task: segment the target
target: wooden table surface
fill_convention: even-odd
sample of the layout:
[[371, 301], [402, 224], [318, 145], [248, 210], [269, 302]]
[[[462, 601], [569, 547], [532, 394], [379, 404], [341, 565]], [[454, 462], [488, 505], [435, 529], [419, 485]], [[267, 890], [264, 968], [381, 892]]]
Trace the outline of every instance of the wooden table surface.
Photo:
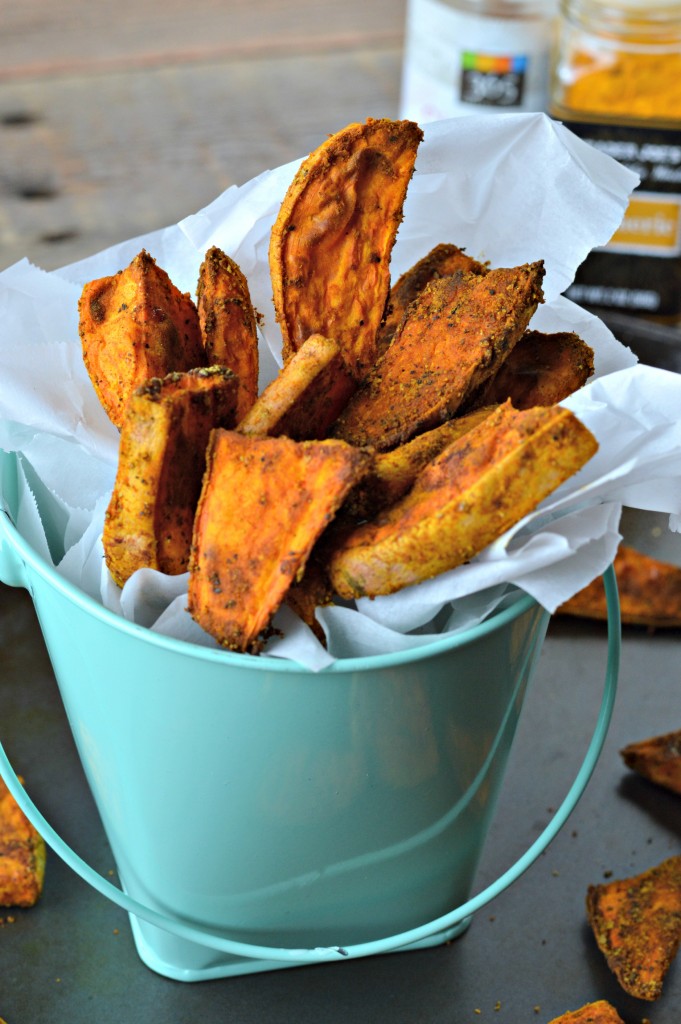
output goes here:
[[206, 205], [232, 183], [240, 184], [262, 171], [306, 154], [329, 133], [366, 116], [395, 116], [398, 108], [405, 0], [191, 0], [120, 0], [112, 6], [80, 0], [0, 2], [0, 267], [5, 267], [26, 256], [47, 270], [64, 265], [124, 239], [170, 224]]

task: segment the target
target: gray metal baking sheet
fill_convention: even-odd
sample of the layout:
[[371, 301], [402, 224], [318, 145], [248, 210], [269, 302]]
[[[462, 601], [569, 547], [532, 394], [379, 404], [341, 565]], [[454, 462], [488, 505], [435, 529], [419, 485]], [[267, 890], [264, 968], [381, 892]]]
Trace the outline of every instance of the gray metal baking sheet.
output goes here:
[[[613, 978], [595, 945], [585, 920], [584, 899], [588, 884], [637, 873], [681, 850], [681, 798], [637, 778], [624, 767], [618, 752], [627, 742], [681, 727], [680, 631], [650, 633], [632, 628], [624, 630], [622, 668], [614, 715], [603, 754], [578, 807], [552, 845], [514, 885], [475, 916], [467, 932], [452, 943], [426, 950], [191, 984], [168, 980], [152, 972], [138, 959], [126, 914], [93, 890], [50, 852], [43, 898], [32, 910], [0, 911], [0, 1016], [9, 1024], [103, 1024], [138, 1021], [147, 1024], [348, 1024], [545, 1024], [555, 1016], [596, 999], [609, 999], [627, 1024], [677, 1024], [681, 1018], [681, 962], [671, 967], [661, 999], [652, 1005], [628, 997]], [[481, 889], [523, 852], [549, 820], [577, 772], [595, 722], [603, 686], [607, 645], [605, 625], [558, 618], [552, 622], [535, 681], [525, 704], [511, 762], [476, 884]], [[105, 876], [115, 869], [80, 768], [30, 599], [25, 592], [0, 586], [0, 729], [7, 751], [38, 805], [69, 842]]]

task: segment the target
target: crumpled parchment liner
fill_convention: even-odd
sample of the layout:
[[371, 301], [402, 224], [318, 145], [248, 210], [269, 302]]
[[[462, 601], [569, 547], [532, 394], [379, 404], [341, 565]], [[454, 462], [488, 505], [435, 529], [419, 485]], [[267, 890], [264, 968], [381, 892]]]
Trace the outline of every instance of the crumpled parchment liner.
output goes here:
[[[574, 330], [594, 347], [596, 371], [593, 381], [565, 402], [596, 436], [601, 447], [594, 458], [529, 516], [466, 565], [392, 596], [321, 608], [317, 615], [327, 634], [327, 650], [285, 605], [277, 614], [266, 652], [319, 670], [334, 660], [413, 648], [480, 621], [519, 587], [552, 611], [611, 564], [619, 541], [618, 525], [622, 504], [669, 514], [672, 527], [681, 522], [681, 376], [637, 364], [635, 356], [615, 340], [602, 322], [560, 296], [589, 250], [608, 241], [621, 220], [637, 177], [543, 115], [502, 115], [427, 124], [392, 261], [393, 279], [439, 242], [452, 241], [492, 266], [510, 266], [538, 259], [546, 261], [545, 300], [531, 323], [538, 330]], [[226, 191], [203, 210], [174, 226], [140, 237], [48, 274], [23, 260], [0, 275], [0, 308], [3, 333], [0, 349], [0, 447], [20, 453], [21, 495], [14, 521], [25, 538], [70, 581], [114, 612], [166, 635], [209, 646], [216, 644], [186, 613], [187, 576], [169, 577], [142, 569], [120, 590], [113, 584], [104, 565], [100, 531], [116, 468], [118, 435], [99, 404], [84, 367], [78, 335], [77, 302], [84, 282], [122, 269], [145, 247], [182, 290], [195, 293], [199, 265], [208, 246], [219, 245], [238, 262], [248, 279], [254, 303], [264, 318], [261, 342], [261, 387], [269, 381], [280, 366], [280, 337], [273, 312], [267, 255], [270, 227], [297, 166], [296, 161]]]

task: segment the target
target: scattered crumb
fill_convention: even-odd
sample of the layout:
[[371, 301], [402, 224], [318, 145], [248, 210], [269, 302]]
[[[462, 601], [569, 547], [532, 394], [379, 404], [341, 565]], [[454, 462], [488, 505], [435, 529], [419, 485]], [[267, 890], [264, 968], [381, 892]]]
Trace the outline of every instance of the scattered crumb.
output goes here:
[[541, 1006], [539, 1005], [535, 1005], [533, 1008], [533, 1010], [535, 1014], [539, 1014], [541, 1011]]
[[553, 869], [551, 873], [552, 873], [552, 876], [557, 877], [559, 876], [559, 872], [557, 869]]
[[501, 1003], [498, 999], [496, 1003], [495, 1002], [494, 1010], [497, 1011], [501, 1010]]
[[113, 930], [113, 934], [116, 935], [120, 934], [119, 933], [119, 929], [118, 928], [114, 928]]
[[604, 878], [608, 878], [612, 877], [613, 873], [612, 870], [607, 870], [603, 872], [603, 876]]

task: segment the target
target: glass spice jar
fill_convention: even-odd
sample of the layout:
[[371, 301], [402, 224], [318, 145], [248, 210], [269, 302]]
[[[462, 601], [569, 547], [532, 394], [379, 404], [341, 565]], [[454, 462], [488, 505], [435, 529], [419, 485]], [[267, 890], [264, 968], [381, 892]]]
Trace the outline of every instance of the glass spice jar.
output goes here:
[[547, 109], [552, 26], [558, 0], [408, 0], [406, 22], [400, 111], [402, 116], [422, 123], [456, 116], [484, 113], [542, 111]]
[[620, 227], [607, 245], [590, 253], [566, 294], [576, 302], [598, 309], [631, 313], [673, 324], [681, 324], [681, 1], [663, 0], [562, 0], [552, 65], [550, 114], [565, 123], [573, 132], [635, 171], [642, 181], [633, 194]]

